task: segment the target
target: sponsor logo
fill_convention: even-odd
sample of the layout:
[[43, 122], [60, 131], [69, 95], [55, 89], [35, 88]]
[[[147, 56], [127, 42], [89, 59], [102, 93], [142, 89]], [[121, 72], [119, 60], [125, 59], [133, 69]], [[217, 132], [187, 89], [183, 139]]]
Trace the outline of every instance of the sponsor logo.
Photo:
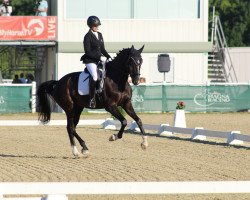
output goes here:
[[19, 30], [14, 30], [18, 28], [19, 27], [7, 27], [5, 30], [4, 28], [0, 30], [0, 36], [4, 38], [13, 37], [20, 37], [35, 36], [39, 36], [43, 34], [45, 30], [45, 27], [43, 21], [39, 19], [33, 19], [29, 20], [28, 24], [23, 23], [25, 22], [20, 21], [21, 25], [21, 29], [20, 27]]
[[199, 105], [200, 106], [207, 107], [211, 106], [216, 103], [228, 103], [230, 102], [230, 98], [228, 94], [224, 94], [216, 91], [210, 92], [210, 90], [205, 90], [201, 93], [199, 93], [194, 96], [194, 100], [195, 104]]
[[134, 95], [132, 98], [132, 102], [143, 102], [144, 100], [144, 99], [142, 95]]
[[27, 26], [29, 34], [30, 33], [31, 33], [35, 32], [35, 36], [37, 36], [41, 35], [44, 31], [44, 23], [39, 19], [33, 19], [31, 20], [30, 20]]
[[4, 104], [5, 103], [4, 98], [3, 96], [0, 96], [0, 104]]

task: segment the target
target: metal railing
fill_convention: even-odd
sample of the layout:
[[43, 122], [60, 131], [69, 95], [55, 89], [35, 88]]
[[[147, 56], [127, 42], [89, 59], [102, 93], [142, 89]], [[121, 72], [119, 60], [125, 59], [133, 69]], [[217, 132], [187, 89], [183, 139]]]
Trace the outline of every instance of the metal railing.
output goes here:
[[214, 23], [213, 27], [212, 36], [212, 41], [215, 49], [213, 50], [215, 51], [220, 55], [220, 59], [222, 63], [226, 82], [238, 82], [237, 76], [233, 65], [229, 50], [227, 43], [222, 26], [219, 16], [214, 16], [213, 23]]

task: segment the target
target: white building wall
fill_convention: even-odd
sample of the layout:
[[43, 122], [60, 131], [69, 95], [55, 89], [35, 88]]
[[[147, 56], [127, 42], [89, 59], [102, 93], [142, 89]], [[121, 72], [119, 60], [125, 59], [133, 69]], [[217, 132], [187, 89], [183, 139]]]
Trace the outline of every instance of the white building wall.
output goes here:
[[84, 65], [80, 62], [80, 58], [82, 54], [78, 53], [59, 53], [58, 56], [58, 79], [62, 78], [65, 75], [69, 73], [79, 71], [83, 71], [84, 67]]
[[[173, 53], [169, 54], [171, 61], [170, 73], [165, 73], [165, 80], [166, 82], [179, 84], [180, 83], [188, 84], [193, 83], [195, 84], [204, 83], [207, 77], [207, 70], [203, 67], [207, 62], [207, 57], [205, 54], [201, 55], [200, 53], [188, 53], [190, 54], [182, 53]], [[141, 76], [146, 77], [146, 82], [160, 82], [164, 81], [164, 73], [159, 73], [157, 63], [157, 58], [158, 54], [143, 54], [143, 60], [144, 60], [141, 71]]]
[[[199, 19], [182, 20], [178, 19], [179, 20], [169, 19], [165, 20], [155, 19], [123, 19], [125, 20], [119, 19], [120, 20], [112, 19], [101, 19], [102, 25], [100, 26], [100, 30], [103, 34], [106, 42], [131, 42], [135, 41], [139, 42], [141, 41], [154, 42], [158, 42], [162, 41], [166, 42], [170, 41], [179, 42], [193, 42], [198, 41], [203, 42], [207, 42], [208, 38], [208, 0], [201, 0], [201, 15]], [[86, 24], [86, 19], [78, 20], [71, 20], [65, 19], [65, 1], [63, 0], [58, 3], [58, 42], [67, 41], [74, 41], [78, 42], [82, 40], [84, 35], [89, 29]]]
[[[171, 58], [171, 68], [170, 72], [165, 74], [166, 76], [166, 82], [174, 83], [179, 84], [177, 83], [181, 83], [192, 84], [190, 83], [198, 84], [202, 84], [207, 77], [207, 70], [203, 67], [207, 62], [207, 57], [205, 54], [201, 55], [200, 53], [191, 53], [187, 54], [183, 53], [177, 53], [175, 54], [169, 54]], [[141, 77], [145, 77], [147, 83], [154, 82], [160, 82], [164, 81], [164, 74], [158, 71], [157, 62], [157, 58], [158, 54], [152, 53], [143, 53], [142, 55], [143, 59], [143, 63], [141, 69]], [[65, 75], [69, 73], [79, 71], [83, 71], [85, 66], [80, 62], [80, 58], [82, 54], [78, 53], [60, 53], [58, 56], [58, 60], [60, 60], [60, 64], [58, 74], [59, 79]], [[116, 54], [111, 54], [112, 57]]]
[[[105, 42], [128, 42], [132, 44], [135, 42], [188, 42], [208, 42], [208, 0], [201, 0], [201, 15], [200, 19], [182, 20], [176, 20], [172, 19], [168, 20], [144, 19], [145, 20], [133, 19], [118, 20], [112, 19], [101, 19], [102, 24], [99, 31], [103, 34]], [[184, 54], [180, 53], [176, 53], [170, 55], [175, 61], [173, 78], [168, 80], [172, 80], [176, 83], [203, 83], [207, 81], [207, 55], [203, 53], [188, 53]], [[86, 19], [80, 20], [66, 20], [63, 12], [65, 9], [63, 0], [58, 5], [58, 42], [78, 42], [82, 43], [83, 38], [88, 29], [86, 23]], [[83, 70], [84, 66], [79, 60], [82, 54], [78, 53], [62, 53], [58, 52], [58, 79], [70, 72]], [[147, 82], [154, 82], [163, 80], [163, 74], [159, 73], [157, 69], [157, 55], [155, 52], [142, 54], [144, 61], [142, 68], [142, 74], [147, 80]], [[161, 52], [165, 54], [169, 52]], [[117, 52], [110, 52], [111, 54]], [[154, 73], [151, 72], [152, 68]]]
[[[203, 21], [198, 19], [196, 20], [101, 20], [102, 24], [99, 29], [102, 33], [106, 42], [141, 42], [145, 41], [150, 42], [199, 42], [207, 41], [207, 35], [203, 34]], [[67, 41], [76, 42], [82, 41], [83, 37], [87, 33], [89, 29], [86, 24], [86, 20], [65, 20], [59, 27], [58, 41], [61, 42]]]
[[238, 48], [230, 48], [229, 50], [232, 61], [236, 74], [237, 78], [239, 83], [249, 83], [250, 81], [250, 47], [242, 47]]

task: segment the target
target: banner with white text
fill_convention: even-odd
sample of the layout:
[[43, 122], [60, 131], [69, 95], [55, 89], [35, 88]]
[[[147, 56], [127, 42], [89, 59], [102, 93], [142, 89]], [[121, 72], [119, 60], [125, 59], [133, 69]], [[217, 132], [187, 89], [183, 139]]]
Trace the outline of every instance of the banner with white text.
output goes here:
[[57, 18], [54, 16], [43, 17], [33, 16], [12, 16], [10, 17], [1, 17], [0, 24], [0, 40], [44, 40], [48, 41], [57, 39]]
[[186, 104], [185, 111], [196, 112], [232, 112], [245, 111], [250, 110], [250, 85], [221, 85], [199, 86], [195, 86], [167, 85], [139, 85], [137, 86], [132, 86], [133, 90], [132, 103], [134, 107], [137, 112], [168, 112], [175, 111], [177, 102], [182, 101]]

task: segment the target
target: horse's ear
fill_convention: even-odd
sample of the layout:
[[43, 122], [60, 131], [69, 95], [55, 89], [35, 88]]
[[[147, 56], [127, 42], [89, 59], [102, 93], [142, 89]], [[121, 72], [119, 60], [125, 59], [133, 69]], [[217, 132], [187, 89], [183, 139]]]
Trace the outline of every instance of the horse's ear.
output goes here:
[[144, 44], [138, 51], [141, 53], [139, 54], [141, 54], [144, 48]]
[[134, 45], [132, 45], [130, 49], [130, 52], [128, 53], [133, 54], [135, 50]]

